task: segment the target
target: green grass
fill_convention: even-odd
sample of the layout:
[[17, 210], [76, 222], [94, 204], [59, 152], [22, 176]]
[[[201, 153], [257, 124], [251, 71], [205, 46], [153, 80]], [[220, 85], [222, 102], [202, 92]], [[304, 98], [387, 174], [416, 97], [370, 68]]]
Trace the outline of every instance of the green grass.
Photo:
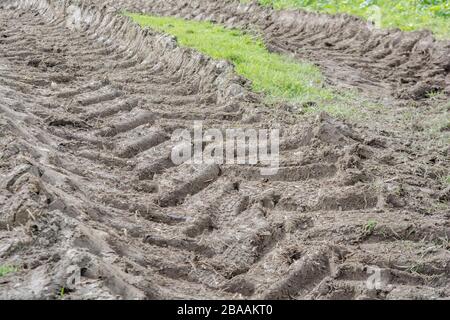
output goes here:
[[64, 299], [65, 295], [65, 287], [61, 287], [60, 291], [59, 292], [59, 297], [60, 299]]
[[367, 235], [372, 235], [375, 230], [375, 229], [378, 224], [378, 222], [371, 220], [369, 220], [363, 228], [363, 233]]
[[228, 29], [222, 26], [206, 22], [191, 21], [170, 17], [159, 17], [125, 13], [143, 27], [148, 27], [175, 36], [181, 46], [193, 48], [215, 59], [222, 59], [230, 61], [234, 64], [236, 72], [251, 81], [254, 91], [264, 93], [269, 101], [284, 101], [297, 104], [302, 104], [313, 101], [318, 106], [327, 106], [332, 109], [344, 104], [349, 98], [349, 94], [339, 95], [324, 85], [324, 77], [318, 68], [311, 63], [294, 61], [292, 58], [269, 52], [260, 38], [235, 29]]
[[16, 268], [12, 266], [0, 266], [0, 277], [6, 276], [7, 275], [11, 273], [13, 273], [17, 271], [17, 268]]
[[446, 177], [442, 177], [442, 181], [444, 185], [445, 184], [450, 185], [450, 176], [444, 176]]
[[[446, 0], [399, 0], [395, 1], [391, 0], [258, 0], [262, 5], [271, 6], [276, 9], [293, 8], [300, 8], [333, 14], [338, 13], [347, 13], [367, 19], [373, 20], [377, 17], [380, 17], [379, 23], [381, 28], [391, 28], [395, 27], [407, 31], [427, 29], [432, 31], [439, 38], [450, 39], [450, 1]], [[379, 8], [378, 12], [375, 6]], [[249, 2], [245, 0], [242, 2]]]

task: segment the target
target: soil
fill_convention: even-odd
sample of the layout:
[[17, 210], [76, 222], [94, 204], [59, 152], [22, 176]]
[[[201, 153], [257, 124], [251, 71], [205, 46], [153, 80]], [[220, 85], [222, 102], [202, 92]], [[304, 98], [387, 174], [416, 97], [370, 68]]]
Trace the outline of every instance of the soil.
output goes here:
[[[407, 131], [376, 128], [333, 118], [325, 113], [301, 120], [289, 110], [265, 105], [263, 96], [251, 92], [249, 82], [235, 74], [231, 65], [178, 46], [173, 38], [141, 28], [117, 13], [118, 9], [146, 9], [144, 2], [118, 1], [108, 1], [6, 0], [0, 6], [0, 265], [14, 265], [17, 270], [0, 278], [0, 299], [399, 299], [410, 298], [437, 299], [450, 297], [449, 202], [450, 190], [442, 178], [449, 175], [449, 148], [422, 137], [415, 140]], [[334, 18], [302, 12], [274, 12], [254, 5], [240, 6], [233, 1], [218, 5], [211, 2], [153, 1], [149, 11], [212, 19], [238, 26], [266, 26], [266, 40], [276, 50], [285, 50], [319, 62], [335, 84], [358, 87], [374, 95], [407, 93], [405, 100], [420, 98], [410, 88], [412, 83], [448, 88], [448, 70], [445, 65], [448, 43], [434, 41], [429, 34], [375, 31], [373, 46], [357, 30], [360, 20], [344, 16]], [[234, 165], [174, 165], [168, 156], [175, 143], [169, 138], [176, 129], [192, 127], [193, 120], [202, 120], [205, 128], [281, 128], [281, 168], [277, 175], [264, 178], [257, 167]], [[369, 52], [374, 55], [383, 46], [392, 51], [377, 60], [355, 58]], [[366, 284], [374, 267], [379, 272], [381, 284], [374, 289]], [[80, 271], [81, 280], [67, 286], [76, 269]], [[399, 81], [402, 70], [409, 73], [409, 86]], [[396, 56], [406, 59], [388, 68], [387, 64]], [[288, 14], [303, 17], [294, 26]], [[234, 7], [244, 13], [228, 19]], [[281, 32], [284, 24], [291, 32]]]
[[212, 0], [158, 0], [154, 1], [138, 0], [101, 0], [106, 5], [135, 12], [140, 12], [199, 20], [206, 20], [223, 24], [229, 27], [236, 27], [260, 34], [264, 39], [268, 48], [273, 51], [291, 55], [298, 59], [312, 61], [322, 68], [329, 82], [337, 87], [358, 89], [366, 95], [395, 99], [424, 99], [430, 93], [441, 91], [450, 96], [450, 41], [436, 41], [430, 31], [403, 32], [397, 29], [391, 30], [379, 30], [371, 24], [356, 17], [344, 14], [330, 16], [325, 14], [296, 10], [275, 10], [260, 6], [256, 2], [245, 4], [237, 0], [216, 1]]

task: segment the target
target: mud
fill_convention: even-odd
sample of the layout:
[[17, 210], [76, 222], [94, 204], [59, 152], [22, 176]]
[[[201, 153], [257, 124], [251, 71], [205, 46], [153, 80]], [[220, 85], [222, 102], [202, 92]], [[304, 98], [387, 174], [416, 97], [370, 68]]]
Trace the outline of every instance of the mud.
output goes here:
[[167, 16], [174, 16], [189, 19], [213, 21], [231, 27], [241, 28], [262, 35], [269, 49], [273, 51], [291, 55], [298, 59], [311, 61], [320, 66], [330, 83], [336, 87], [357, 89], [368, 96], [394, 100], [417, 100], [424, 99], [432, 92], [445, 92], [450, 96], [450, 41], [436, 41], [430, 31], [404, 32], [398, 30], [380, 30], [356, 17], [343, 14], [333, 16], [297, 10], [282, 10], [278, 11], [262, 7], [256, 3], [244, 4], [237, 0], [218, 1], [210, 0], [181, 1], [177, 0], [158, 0], [154, 1], [140, 0], [101, 0], [97, 2], [119, 9], [126, 9], [132, 12], [141, 12]]
[[[303, 122], [289, 112], [264, 106], [263, 97], [251, 92], [247, 82], [234, 74], [232, 66], [206, 57], [194, 51], [178, 47], [174, 39], [148, 30], [142, 30], [111, 7], [80, 1], [11, 0], [0, 3], [0, 189], [0, 265], [17, 265], [17, 271], [0, 278], [0, 299], [243, 299], [389, 299], [412, 298], [436, 299], [450, 297], [449, 276], [450, 272], [448, 190], [441, 179], [448, 174], [448, 150], [431, 150], [414, 145], [407, 148], [394, 136], [366, 129], [335, 119], [324, 113]], [[168, 157], [174, 142], [168, 138], [175, 129], [192, 127], [193, 120], [203, 120], [205, 128], [269, 127], [278, 122], [282, 130], [280, 173], [270, 178], [262, 177], [254, 167], [173, 164]], [[380, 274], [376, 289], [366, 284], [374, 267]], [[71, 283], [75, 272], [81, 278]]]

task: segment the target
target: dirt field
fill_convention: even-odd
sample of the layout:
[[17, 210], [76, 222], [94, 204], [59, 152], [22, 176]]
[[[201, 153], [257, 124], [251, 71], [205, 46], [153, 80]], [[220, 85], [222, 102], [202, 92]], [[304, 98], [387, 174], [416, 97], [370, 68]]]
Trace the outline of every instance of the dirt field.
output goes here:
[[450, 42], [436, 42], [429, 31], [405, 33], [398, 30], [379, 30], [368, 28], [368, 23], [352, 16], [342, 15], [334, 17], [316, 13], [296, 11], [276, 11], [253, 4], [247, 5], [234, 0], [229, 1], [201, 0], [188, 1], [178, 0], [158, 0], [154, 1], [142, 0], [106, 0], [101, 2], [115, 8], [125, 9], [132, 12], [143, 12], [161, 15], [182, 17], [188, 19], [207, 20], [223, 24], [230, 27], [238, 27], [263, 34], [268, 47], [274, 51], [291, 54], [300, 59], [306, 59], [317, 63], [323, 70], [332, 84], [343, 87], [360, 88], [367, 94], [386, 97], [391, 95], [397, 98], [414, 99], [423, 98], [428, 91], [446, 90], [450, 95], [450, 80], [448, 76], [450, 69]]
[[[430, 93], [443, 91], [445, 103], [450, 93], [450, 42], [435, 41], [429, 33], [369, 30], [363, 21], [345, 16], [332, 17], [294, 11], [275, 11], [232, 1], [145, 1], [5, 0], [0, 5], [0, 265], [17, 265], [17, 270], [0, 278], [0, 299], [357, 299], [450, 298], [449, 149], [448, 140], [434, 139], [411, 123], [398, 123], [397, 113], [413, 107], [421, 119], [449, 115], [438, 111], [443, 102], [425, 99]], [[179, 47], [173, 38], [140, 28], [118, 12], [123, 10], [206, 19], [262, 33], [270, 49], [318, 63], [333, 86], [360, 89], [367, 96], [392, 106], [374, 122], [365, 124], [335, 119], [324, 113], [301, 119], [284, 106], [266, 107], [263, 97], [250, 91], [248, 81], [237, 76], [227, 62], [214, 61], [194, 51]], [[262, 177], [257, 167], [234, 165], [174, 165], [169, 156], [175, 142], [169, 138], [176, 129], [191, 128], [194, 120], [202, 120], [206, 128], [270, 128], [278, 123], [282, 129], [281, 168], [276, 176]], [[371, 289], [366, 283], [373, 270], [378, 270], [382, 286]], [[82, 276], [70, 289], [66, 283], [76, 269]], [[442, 127], [442, 137], [447, 137], [448, 128]]]

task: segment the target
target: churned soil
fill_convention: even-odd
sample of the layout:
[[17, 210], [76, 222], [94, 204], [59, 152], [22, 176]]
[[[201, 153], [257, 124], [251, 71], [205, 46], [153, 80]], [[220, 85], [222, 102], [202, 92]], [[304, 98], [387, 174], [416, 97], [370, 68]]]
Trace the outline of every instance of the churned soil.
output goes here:
[[[206, 57], [195, 51], [179, 47], [173, 38], [148, 30], [142, 30], [128, 18], [118, 14], [119, 9], [138, 10], [212, 20], [239, 27], [259, 26], [270, 48], [318, 62], [333, 84], [354, 87], [375, 95], [386, 94], [395, 99], [420, 99], [431, 90], [448, 90], [448, 44], [435, 41], [429, 33], [401, 33], [397, 31], [364, 31], [362, 21], [346, 16], [332, 17], [297, 11], [274, 12], [255, 5], [241, 5], [234, 1], [109, 1], [6, 0], [0, 3], [0, 265], [15, 265], [17, 270], [0, 278], [0, 299], [59, 299], [63, 287], [66, 299], [351, 299], [448, 298], [450, 265], [448, 207], [450, 191], [443, 177], [448, 176], [448, 147], [430, 145], [428, 140], [405, 141], [408, 132], [399, 133], [336, 119], [325, 113], [300, 119], [286, 108], [266, 107], [263, 96], [251, 92], [249, 82], [235, 74], [232, 65]], [[258, 166], [173, 164], [169, 156], [176, 142], [170, 138], [176, 129], [191, 129], [194, 120], [202, 120], [205, 128], [281, 128], [281, 163], [277, 175], [261, 176]], [[374, 269], [380, 275], [375, 289], [366, 283]], [[75, 269], [80, 271], [80, 281], [68, 286]]]

